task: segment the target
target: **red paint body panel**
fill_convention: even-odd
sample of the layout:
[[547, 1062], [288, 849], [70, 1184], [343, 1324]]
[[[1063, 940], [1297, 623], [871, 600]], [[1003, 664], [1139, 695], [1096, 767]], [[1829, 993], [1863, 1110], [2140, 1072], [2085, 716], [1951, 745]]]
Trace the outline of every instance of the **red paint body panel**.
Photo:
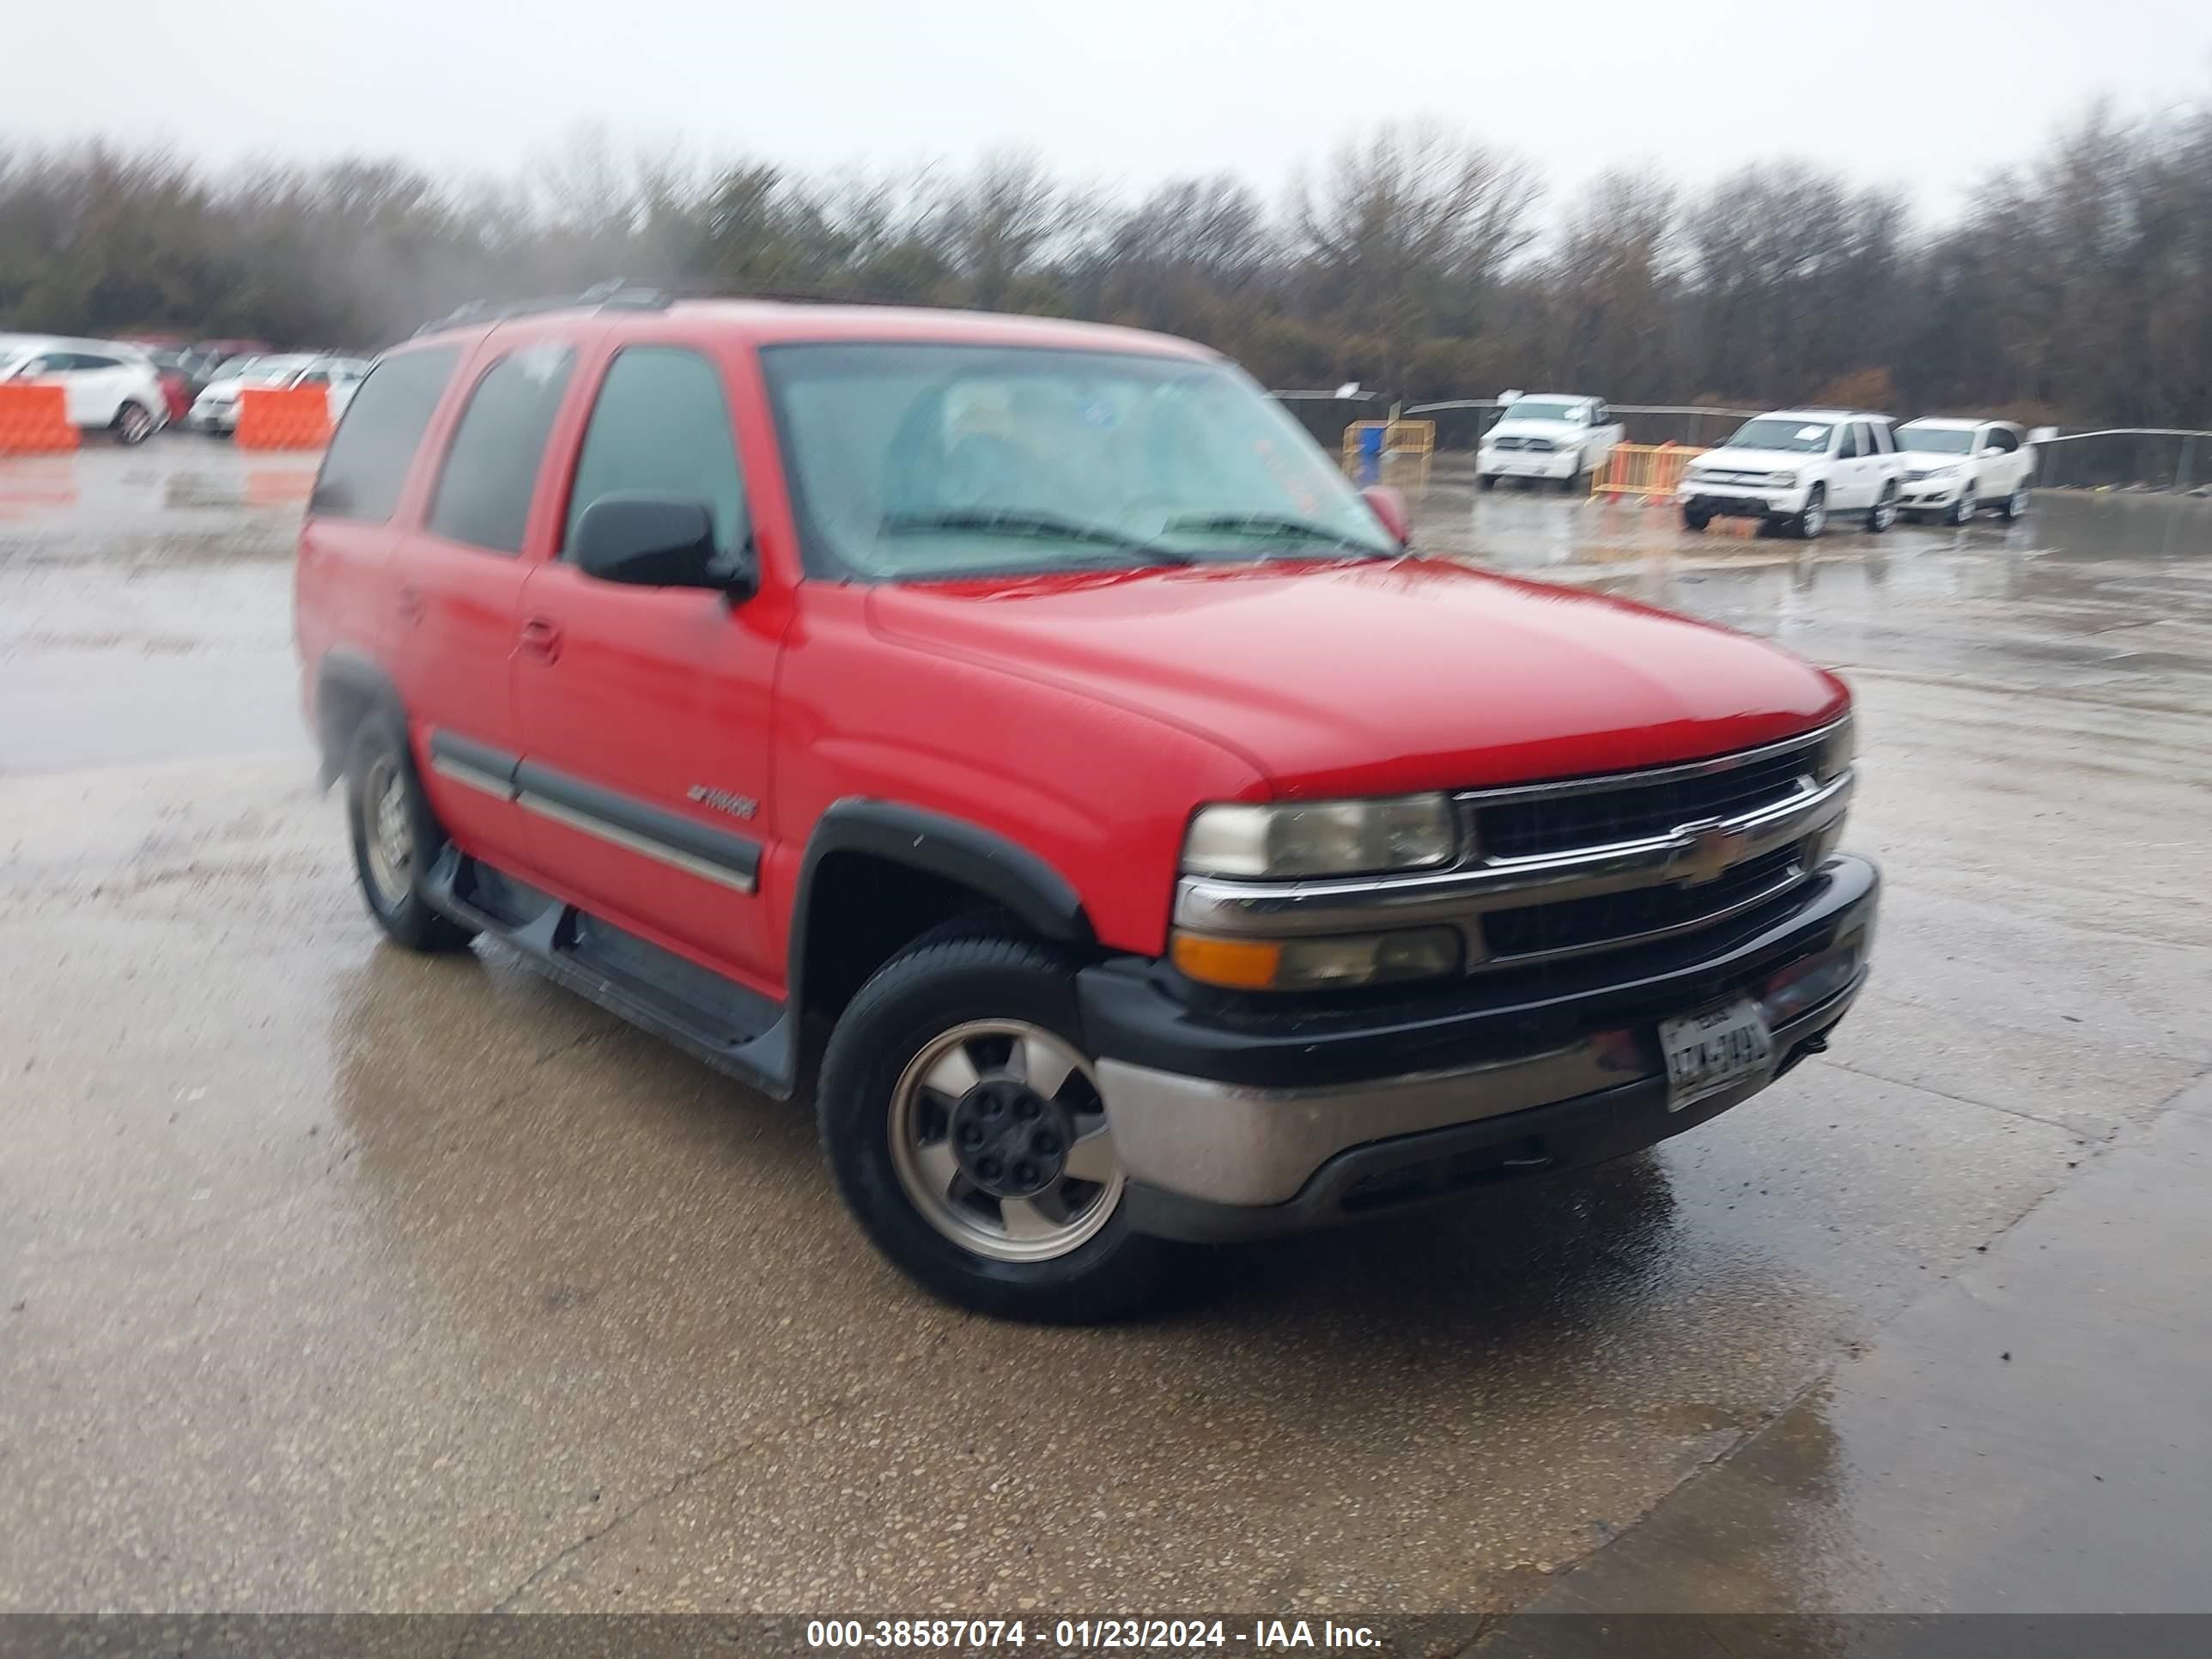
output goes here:
[[[1840, 682], [1766, 644], [1627, 602], [1425, 561], [1273, 564], [872, 586], [805, 580], [757, 352], [799, 339], [958, 342], [1212, 357], [1188, 342], [1083, 324], [935, 313], [714, 301], [635, 313], [568, 313], [438, 337], [470, 359], [434, 419], [389, 527], [310, 520], [301, 541], [297, 628], [310, 698], [323, 653], [339, 646], [387, 665], [418, 736], [439, 724], [703, 825], [761, 841], [757, 890], [741, 895], [432, 778], [433, 801], [463, 848], [765, 994], [781, 996], [798, 879], [810, 834], [828, 806], [849, 796], [896, 802], [964, 819], [1027, 848], [1074, 886], [1103, 944], [1150, 955], [1163, 951], [1181, 841], [1191, 811], [1207, 800], [1389, 793], [1524, 781], [1711, 757], [1832, 720], [1849, 705]], [[576, 448], [610, 353], [629, 343], [685, 344], [708, 352], [724, 373], [752, 525], [759, 590], [736, 606], [710, 592], [621, 587], [585, 578], [555, 557]], [[580, 362], [549, 442], [523, 556], [501, 559], [430, 539], [420, 529], [425, 500], [466, 389], [495, 356], [546, 337], [575, 343]], [[694, 785], [758, 799], [757, 817], [741, 823], [688, 799]], [[534, 620], [559, 632], [555, 660], [518, 652], [520, 629]], [[403, 584], [427, 601], [413, 622], [398, 615]]]

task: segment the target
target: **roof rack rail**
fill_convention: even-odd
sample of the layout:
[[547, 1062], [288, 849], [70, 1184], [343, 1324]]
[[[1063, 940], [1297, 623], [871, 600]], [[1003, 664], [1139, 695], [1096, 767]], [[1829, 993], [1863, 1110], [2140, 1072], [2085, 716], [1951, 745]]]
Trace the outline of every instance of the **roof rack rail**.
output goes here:
[[550, 312], [594, 307], [638, 310], [665, 310], [672, 302], [672, 296], [662, 289], [630, 286], [619, 278], [591, 286], [573, 295], [550, 296], [501, 303], [477, 300], [465, 302], [441, 319], [423, 325], [416, 331], [416, 337], [471, 325], [500, 322]]

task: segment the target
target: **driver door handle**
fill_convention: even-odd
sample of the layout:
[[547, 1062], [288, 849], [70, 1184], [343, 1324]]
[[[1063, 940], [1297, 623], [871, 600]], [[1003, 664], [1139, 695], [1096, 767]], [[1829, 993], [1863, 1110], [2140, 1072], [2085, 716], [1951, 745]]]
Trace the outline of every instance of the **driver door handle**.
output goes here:
[[562, 632], [557, 624], [548, 618], [533, 617], [522, 624], [520, 637], [520, 649], [524, 655], [550, 664], [556, 661], [560, 653]]

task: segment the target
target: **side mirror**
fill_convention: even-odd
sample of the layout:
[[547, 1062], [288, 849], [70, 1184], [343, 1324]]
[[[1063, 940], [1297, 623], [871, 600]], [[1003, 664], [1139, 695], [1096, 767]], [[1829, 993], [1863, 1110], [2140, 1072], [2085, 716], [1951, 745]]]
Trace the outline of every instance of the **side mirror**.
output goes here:
[[1401, 493], [1394, 487], [1376, 485], [1362, 490], [1362, 498], [1376, 518], [1397, 544], [1402, 547], [1410, 545], [1411, 525], [1408, 511]]
[[596, 499], [580, 516], [571, 554], [579, 568], [599, 580], [633, 585], [715, 589], [741, 597], [752, 592], [753, 574], [748, 561], [725, 556], [716, 546], [712, 512], [702, 499], [641, 493], [612, 493]]

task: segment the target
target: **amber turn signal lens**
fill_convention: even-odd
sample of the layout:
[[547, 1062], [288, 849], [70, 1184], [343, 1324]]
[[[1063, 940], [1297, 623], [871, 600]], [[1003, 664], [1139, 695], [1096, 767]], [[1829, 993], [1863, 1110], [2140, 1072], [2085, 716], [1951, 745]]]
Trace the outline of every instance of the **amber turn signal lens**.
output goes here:
[[1241, 989], [1265, 989], [1273, 986], [1283, 951], [1279, 942], [1233, 939], [1179, 933], [1173, 937], [1171, 958], [1176, 967], [1187, 976], [1200, 982]]

